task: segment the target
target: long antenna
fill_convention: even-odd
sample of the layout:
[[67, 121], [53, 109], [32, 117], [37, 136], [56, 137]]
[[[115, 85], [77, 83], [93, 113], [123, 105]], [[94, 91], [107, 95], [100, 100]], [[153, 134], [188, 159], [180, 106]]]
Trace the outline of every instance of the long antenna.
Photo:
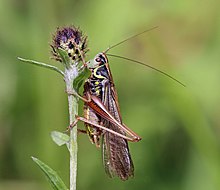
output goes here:
[[109, 47], [103, 52], [106, 53], [111, 49], [117, 46], [118, 46], [123, 43], [131, 39], [143, 34], [152, 30], [158, 28], [158, 26], [154, 26], [156, 27], [153, 27], [142, 32], [132, 36], [122, 41], [120, 41], [120, 42]]
[[151, 69], [156, 71], [162, 74], [175, 81], [181, 85], [185, 87], [187, 86], [175, 78], [168, 74], [163, 71], [159, 70], [160, 69], [154, 68], [154, 67], [139, 61], [138, 61], [128, 58], [125, 57], [112, 54], [106, 54], [106, 55], [122, 59], [133, 62], [137, 63], [141, 65], [143, 65], [150, 68]]

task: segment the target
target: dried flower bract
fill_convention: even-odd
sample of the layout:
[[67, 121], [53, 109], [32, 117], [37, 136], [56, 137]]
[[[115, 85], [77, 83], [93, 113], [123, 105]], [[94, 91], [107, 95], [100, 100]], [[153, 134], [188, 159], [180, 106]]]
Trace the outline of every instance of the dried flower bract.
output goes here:
[[74, 61], [82, 61], [85, 56], [85, 53], [88, 51], [87, 46], [87, 36], [84, 36], [81, 31], [73, 26], [72, 27], [68, 27], [58, 28], [57, 29], [56, 33], [53, 38], [53, 45], [51, 45], [52, 49], [52, 53], [55, 59], [62, 62], [62, 60], [60, 56], [57, 52], [56, 50], [59, 48], [60, 48], [66, 51], [69, 57]]

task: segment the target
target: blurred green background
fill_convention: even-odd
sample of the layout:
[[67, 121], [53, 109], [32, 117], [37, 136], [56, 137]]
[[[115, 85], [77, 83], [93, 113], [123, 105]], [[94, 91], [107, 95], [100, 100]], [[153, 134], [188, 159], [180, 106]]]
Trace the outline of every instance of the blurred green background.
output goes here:
[[[65, 147], [57, 147], [50, 138], [50, 132], [54, 130], [64, 131], [68, 125], [68, 114], [67, 101], [63, 79], [55, 73], [38, 67], [19, 62], [15, 57], [19, 56], [58, 65], [55, 61], [50, 59], [50, 43], [57, 26], [68, 26], [72, 24], [79, 26], [88, 35], [90, 51], [86, 59], [92, 59], [95, 54], [106, 49], [110, 45], [153, 26], [159, 26], [159, 28], [140, 36], [121, 45], [110, 52], [145, 62], [172, 75], [186, 84], [187, 88], [181, 86], [162, 75], [141, 66], [113, 58], [109, 58], [114, 79], [118, 92], [123, 121], [144, 139], [138, 143], [129, 143], [135, 167], [135, 178], [123, 182], [116, 178], [110, 179], [105, 175], [101, 159], [101, 151], [91, 144], [86, 135], [79, 135], [78, 174], [78, 189], [101, 189], [110, 190], [114, 189], [189, 190], [220, 190], [220, 149], [219, 145], [220, 127], [220, 73], [220, 14], [219, 10], [220, 2], [215, 0], [194, 0], [190, 1], [170, 0], [164, 1], [130, 0], [124, 1], [112, 0], [108, 1], [50, 0], [0, 0], [0, 132], [0, 190], [20, 190], [51, 189], [43, 174], [29, 156], [36, 156], [57, 171], [69, 187], [69, 160], [68, 153]], [[79, 109], [82, 115], [82, 102]], [[82, 129], [84, 124], [79, 124]]]

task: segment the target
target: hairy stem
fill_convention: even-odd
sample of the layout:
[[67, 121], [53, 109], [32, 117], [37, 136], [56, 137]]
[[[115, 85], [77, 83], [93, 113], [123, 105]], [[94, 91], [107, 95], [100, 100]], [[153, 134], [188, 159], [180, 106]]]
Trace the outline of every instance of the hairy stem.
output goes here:
[[[74, 126], [70, 131], [70, 144], [69, 148], [70, 154], [70, 190], [76, 190], [76, 186], [77, 170], [77, 153], [78, 149], [77, 140], [77, 126]], [[71, 92], [74, 91], [73, 85], [73, 81], [76, 77], [78, 74], [77, 68], [73, 65], [71, 65], [70, 68], [66, 69], [65, 72], [65, 76], [66, 88], [67, 92]], [[68, 94], [68, 98], [69, 114], [69, 123], [71, 124], [73, 123], [75, 119], [75, 115], [79, 114], [78, 113], [78, 98], [70, 94]]]

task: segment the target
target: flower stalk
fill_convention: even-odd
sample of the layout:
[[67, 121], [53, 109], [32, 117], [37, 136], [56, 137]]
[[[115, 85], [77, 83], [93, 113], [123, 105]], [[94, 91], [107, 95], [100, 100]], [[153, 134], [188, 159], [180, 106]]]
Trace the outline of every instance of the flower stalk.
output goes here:
[[[74, 127], [70, 129], [69, 152], [70, 152], [70, 190], [76, 190], [77, 169], [77, 153], [78, 149], [77, 138], [77, 126], [74, 126]], [[68, 94], [68, 98], [69, 116], [69, 122], [70, 126], [74, 121], [75, 119], [75, 115], [78, 115], [78, 98], [70, 94]], [[67, 68], [65, 72], [65, 76], [66, 88], [67, 92], [71, 92], [74, 90], [73, 87], [73, 80], [78, 76], [78, 72], [76, 67], [75, 66], [71, 66], [68, 70]]]
[[[68, 95], [69, 119], [70, 126], [74, 121], [77, 114], [78, 116], [78, 104], [79, 98], [72, 93], [78, 93], [79, 88], [83, 83], [84, 78], [86, 75], [80, 67], [79, 63], [82, 62], [85, 64], [85, 59], [84, 61], [85, 53], [88, 51], [87, 46], [87, 37], [82, 35], [82, 32], [78, 28], [72, 27], [65, 27], [63, 28], [57, 28], [56, 33], [53, 38], [53, 44], [51, 45], [53, 58], [58, 61], [62, 63], [64, 67], [64, 72], [57, 67], [44, 63], [31, 60], [24, 59], [19, 57], [18, 59], [21, 61], [39, 66], [55, 71], [63, 76], [64, 80], [66, 84], [66, 91]], [[66, 144], [70, 153], [70, 190], [76, 190], [77, 168], [77, 153], [78, 149], [77, 140], [77, 126], [72, 127], [74, 128], [70, 128], [70, 134], [69, 143]], [[61, 139], [57, 139], [57, 137], [53, 136], [57, 140], [56, 144]]]
[[[64, 78], [66, 85], [66, 91], [68, 95], [69, 116], [69, 120], [70, 126], [74, 122], [76, 114], [78, 116], [78, 98], [67, 92], [75, 92], [79, 90], [74, 87], [74, 80], [78, 77], [79, 73], [79, 62], [82, 61], [84, 62], [84, 57], [87, 50], [87, 37], [83, 36], [81, 31], [74, 27], [67, 27], [65, 28], [57, 29], [56, 35], [54, 36], [52, 48], [52, 52], [55, 59], [63, 63], [64, 67], [65, 67]], [[70, 190], [76, 190], [77, 168], [77, 153], [78, 149], [77, 138], [77, 126], [70, 129], [70, 139], [69, 143], [70, 161]]]

